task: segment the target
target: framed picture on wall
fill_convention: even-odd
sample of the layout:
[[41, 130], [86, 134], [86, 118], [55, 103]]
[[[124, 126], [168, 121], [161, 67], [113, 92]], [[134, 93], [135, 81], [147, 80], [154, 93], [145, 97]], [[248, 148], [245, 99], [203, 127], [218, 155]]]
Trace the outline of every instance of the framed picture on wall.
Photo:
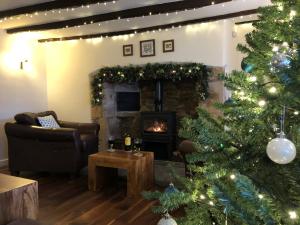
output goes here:
[[140, 56], [142, 57], [146, 57], [155, 56], [155, 40], [153, 39], [149, 40], [140, 41]]
[[131, 44], [127, 45], [123, 45], [123, 56], [133, 56], [133, 45]]
[[174, 52], [174, 40], [166, 40], [164, 41], [163, 42], [163, 52], [165, 53], [170, 52]]

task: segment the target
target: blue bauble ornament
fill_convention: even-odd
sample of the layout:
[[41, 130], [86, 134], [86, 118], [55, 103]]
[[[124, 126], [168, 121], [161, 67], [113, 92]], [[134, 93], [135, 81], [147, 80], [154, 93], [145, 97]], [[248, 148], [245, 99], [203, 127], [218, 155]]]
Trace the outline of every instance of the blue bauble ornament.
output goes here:
[[286, 69], [290, 68], [292, 58], [289, 54], [280, 52], [279, 52], [275, 54], [274, 55], [271, 60], [271, 72], [272, 70], [275, 72], [277, 71], [275, 70]]
[[165, 189], [164, 193], [166, 194], [170, 194], [174, 193], [179, 192], [177, 188], [175, 187], [173, 183], [170, 183], [168, 187]]
[[229, 105], [234, 103], [234, 102], [232, 98], [228, 98], [224, 103], [224, 104]]
[[290, 84], [291, 83], [291, 79], [289, 75], [287, 74], [280, 74], [279, 77], [281, 82], [282, 82], [286, 85]]
[[254, 67], [254, 66], [245, 62], [245, 58], [244, 58], [241, 63], [241, 66], [242, 70], [246, 72], [247, 73], [251, 73], [253, 71]]

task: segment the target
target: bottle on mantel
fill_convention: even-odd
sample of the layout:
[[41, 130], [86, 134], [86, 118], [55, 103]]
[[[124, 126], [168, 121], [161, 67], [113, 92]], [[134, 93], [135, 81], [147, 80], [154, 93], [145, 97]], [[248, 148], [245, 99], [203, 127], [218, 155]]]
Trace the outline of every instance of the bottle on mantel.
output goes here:
[[125, 149], [126, 151], [130, 151], [131, 149], [131, 145], [132, 139], [129, 133], [128, 135], [127, 132], [124, 136], [124, 143]]

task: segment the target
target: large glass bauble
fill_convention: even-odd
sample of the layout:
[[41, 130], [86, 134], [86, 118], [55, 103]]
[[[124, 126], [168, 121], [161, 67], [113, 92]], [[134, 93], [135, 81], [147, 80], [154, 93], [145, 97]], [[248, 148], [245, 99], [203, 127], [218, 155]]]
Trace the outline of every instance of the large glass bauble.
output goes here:
[[267, 154], [270, 159], [276, 163], [281, 164], [287, 164], [291, 162], [295, 159], [296, 155], [296, 148], [294, 144], [289, 140], [287, 139], [283, 133], [281, 133], [278, 138], [273, 139], [268, 143], [267, 148]]

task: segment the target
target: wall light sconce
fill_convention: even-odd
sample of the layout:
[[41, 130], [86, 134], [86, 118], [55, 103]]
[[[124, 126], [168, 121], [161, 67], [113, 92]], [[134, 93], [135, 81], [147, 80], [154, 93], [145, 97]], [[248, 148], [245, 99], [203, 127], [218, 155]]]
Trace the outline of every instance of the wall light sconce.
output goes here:
[[23, 70], [26, 62], [27, 64], [28, 62], [28, 60], [24, 60], [20, 62], [20, 69]]

